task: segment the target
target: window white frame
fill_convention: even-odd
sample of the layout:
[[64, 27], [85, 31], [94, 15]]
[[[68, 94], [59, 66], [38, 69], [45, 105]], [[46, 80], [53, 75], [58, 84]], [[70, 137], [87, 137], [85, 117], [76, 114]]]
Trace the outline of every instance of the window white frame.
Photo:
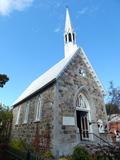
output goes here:
[[20, 116], [21, 106], [19, 106], [15, 109], [17, 110], [16, 116], [16, 120], [15, 125], [18, 125], [19, 124], [19, 120]]
[[[89, 122], [91, 122], [90, 107], [90, 106], [86, 97], [83, 93], [81, 93], [77, 96], [76, 103], [76, 110], [81, 111], [85, 112], [84, 111], [87, 113], [86, 116], [86, 117], [88, 121], [88, 130], [85, 131], [88, 131], [90, 133], [92, 133], [92, 128], [93, 127], [89, 126]], [[82, 138], [87, 140], [88, 139], [94, 140], [93, 139], [93, 135], [89, 135], [89, 138], [86, 138], [82, 137]]]
[[77, 98], [76, 102], [76, 106], [77, 108], [76, 109], [80, 110], [84, 110], [87, 111], [85, 110], [89, 111], [90, 109], [88, 101], [85, 96], [84, 96], [81, 92]]
[[27, 102], [24, 106], [24, 114], [23, 112], [24, 115], [23, 120], [23, 124], [26, 124], [28, 122], [29, 110], [29, 102]]
[[41, 97], [39, 97], [36, 99], [35, 106], [35, 122], [40, 121], [41, 115]]

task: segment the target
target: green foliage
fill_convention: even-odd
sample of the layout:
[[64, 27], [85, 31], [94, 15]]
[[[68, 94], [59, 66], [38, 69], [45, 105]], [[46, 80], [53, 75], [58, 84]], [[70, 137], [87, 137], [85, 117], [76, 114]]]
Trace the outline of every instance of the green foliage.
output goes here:
[[13, 139], [12, 141], [11, 139], [9, 146], [10, 144], [10, 147], [17, 150], [24, 151], [25, 149], [25, 145], [24, 141], [23, 141], [20, 139]]
[[19, 139], [12, 139], [9, 144], [10, 147], [16, 150], [24, 151], [25, 152], [29, 151], [33, 153], [35, 150], [34, 146], [27, 143], [26, 142], [25, 140]]
[[47, 151], [43, 153], [43, 158], [46, 159], [53, 159], [54, 157], [51, 151]]
[[73, 160], [73, 157], [71, 156], [68, 156], [64, 157], [60, 157], [59, 160]]
[[69, 160], [65, 157], [60, 157], [59, 160]]
[[119, 114], [120, 113], [120, 109], [119, 108], [116, 104], [115, 104], [110, 103], [106, 104], [106, 107], [107, 115], [115, 114]]
[[4, 121], [2, 122], [7, 121], [12, 119], [12, 113], [9, 108], [10, 107], [5, 106], [4, 104], [0, 104], [0, 122], [2, 121]]
[[5, 74], [0, 74], [0, 87], [4, 87], [5, 83], [9, 80], [8, 76]]
[[15, 154], [15, 157], [19, 157], [19, 159], [23, 159], [24, 160], [28, 159], [32, 160], [36, 160], [36, 155], [35, 155], [33, 150], [32, 149], [32, 145], [26, 143], [25, 140], [19, 139], [12, 139], [9, 144], [9, 148], [10, 154], [11, 152], [14, 156]]
[[72, 154], [73, 160], [92, 160], [92, 156], [91, 155], [85, 148], [86, 147], [78, 146], [74, 148], [73, 155]]
[[7, 106], [0, 104], [0, 142], [5, 142], [6, 140], [6, 143], [9, 139], [11, 127], [12, 119], [12, 111], [10, 111], [10, 110]]
[[104, 153], [104, 150], [102, 150], [100, 151], [95, 153], [96, 157], [96, 159], [94, 160], [113, 160], [112, 155], [111, 157], [110, 151], [106, 153]]
[[106, 110], [108, 115], [113, 114], [120, 114], [120, 88], [118, 87], [114, 87], [113, 82], [110, 82], [110, 86], [108, 92], [108, 101], [106, 105]]

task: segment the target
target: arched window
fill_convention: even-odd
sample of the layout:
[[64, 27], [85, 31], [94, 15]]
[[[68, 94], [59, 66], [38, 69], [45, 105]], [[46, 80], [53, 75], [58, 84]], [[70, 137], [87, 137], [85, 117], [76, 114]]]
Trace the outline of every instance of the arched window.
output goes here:
[[25, 102], [24, 109], [24, 114], [23, 117], [24, 115], [23, 120], [23, 124], [26, 124], [28, 121], [29, 109], [29, 102], [27, 102], [26, 104]]
[[18, 106], [16, 110], [17, 110], [16, 117], [16, 123], [14, 124], [18, 125], [19, 123], [20, 114], [21, 106]]
[[35, 108], [35, 121], [40, 121], [41, 115], [41, 97], [40, 97], [36, 99]]
[[78, 98], [77, 96], [76, 106], [77, 108], [82, 109], [88, 109], [88, 102], [86, 97], [81, 93], [82, 94], [79, 94]]
[[76, 107], [77, 123], [77, 127], [79, 128], [80, 138], [81, 140], [88, 139], [89, 139], [89, 128], [90, 130], [89, 123], [90, 118], [89, 109], [89, 105], [88, 101], [86, 97], [83, 93], [80, 93], [77, 97], [76, 103]]
[[69, 38], [69, 42], [73, 42], [72, 41], [71, 33], [68, 34]]
[[67, 35], [65, 35], [65, 43], [67, 43]]

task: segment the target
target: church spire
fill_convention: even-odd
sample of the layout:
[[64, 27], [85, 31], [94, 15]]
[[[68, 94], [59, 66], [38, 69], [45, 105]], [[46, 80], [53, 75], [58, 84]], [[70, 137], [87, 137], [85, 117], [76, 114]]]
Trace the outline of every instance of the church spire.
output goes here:
[[68, 8], [66, 8], [66, 17], [65, 28], [65, 32], [72, 32], [73, 31], [71, 23], [70, 16]]
[[74, 31], [73, 30], [71, 23], [70, 16], [68, 8], [66, 8], [66, 20], [65, 25], [64, 40], [64, 46], [65, 58], [69, 56], [74, 52], [75, 52], [77, 48], [76, 41], [76, 35]]

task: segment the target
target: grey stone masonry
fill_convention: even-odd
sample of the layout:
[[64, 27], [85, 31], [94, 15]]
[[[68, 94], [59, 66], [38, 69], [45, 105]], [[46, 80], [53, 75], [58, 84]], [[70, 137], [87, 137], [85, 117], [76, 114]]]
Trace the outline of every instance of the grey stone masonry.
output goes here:
[[[13, 121], [12, 126], [11, 139], [21, 139], [25, 141], [26, 143], [33, 144], [34, 138], [35, 138], [36, 128], [37, 124], [39, 127], [39, 134], [45, 133], [48, 123], [49, 123], [51, 131], [50, 134], [51, 139], [53, 136], [52, 130], [53, 126], [53, 122], [52, 124], [54, 118], [53, 109], [54, 103], [55, 87], [53, 84], [52, 86], [48, 88], [41, 93], [38, 93], [38, 95], [34, 96], [30, 99], [25, 101], [25, 102], [20, 104], [14, 108], [13, 109]], [[40, 121], [35, 122], [35, 115], [36, 111], [35, 109], [36, 103], [40, 95], [41, 99], [41, 106]], [[29, 110], [28, 121], [25, 125], [23, 122], [24, 112], [24, 108], [29, 101]], [[16, 122], [17, 110], [20, 105], [20, 112], [19, 121], [17, 125], [16, 126]], [[51, 147], [53, 146], [52, 143], [52, 139], [51, 142]]]
[[[56, 86], [56, 111], [55, 122], [54, 127], [55, 125], [54, 133], [56, 136], [54, 141], [56, 142], [54, 150], [61, 155], [64, 155], [70, 153], [75, 145], [76, 145], [84, 142], [80, 142], [79, 133], [76, 120], [76, 98], [79, 93], [83, 93], [87, 98], [90, 106], [90, 112], [91, 124], [90, 129], [91, 127], [91, 132], [97, 134], [98, 136], [102, 136], [98, 133], [98, 129], [97, 120], [101, 119], [105, 125], [107, 121], [106, 116], [106, 112], [104, 102], [104, 98], [89, 69], [81, 57], [81, 53], [79, 51], [72, 59], [61, 74], [57, 81]], [[69, 125], [71, 124], [65, 125], [63, 123], [63, 117], [74, 117], [75, 123], [75, 125]], [[85, 74], [81, 74], [80, 70], [83, 69]], [[94, 136], [91, 140], [95, 141]]]
[[[106, 122], [107, 123], [105, 106], [104, 103], [104, 99], [103, 94], [98, 86], [92, 73], [83, 59], [81, 55], [82, 50], [77, 50], [79, 51], [75, 54], [56, 80], [52, 85], [34, 95], [30, 98], [23, 102], [22, 102], [13, 108], [13, 121], [12, 126], [11, 139], [20, 138], [27, 142], [27, 143], [32, 144], [34, 140], [36, 131], [36, 126], [38, 125], [40, 134], [46, 131], [47, 122], [50, 126], [50, 148], [55, 156], [66, 155], [70, 153], [75, 145], [82, 143], [88, 143], [91, 141], [97, 141], [92, 135], [92, 133], [97, 134], [95, 135], [102, 136], [99, 132], [98, 123], [97, 123], [100, 118], [105, 126]], [[89, 138], [85, 139], [81, 141], [81, 135], [77, 125], [77, 114], [76, 116], [77, 108], [77, 98], [80, 93], [86, 97], [88, 103], [89, 109], [84, 113], [88, 113], [88, 128]], [[41, 96], [41, 105], [40, 120], [37, 122], [35, 122], [36, 104], [39, 99]], [[28, 121], [25, 125], [23, 122], [24, 113], [24, 109], [29, 101], [29, 110]], [[20, 111], [19, 120], [17, 126], [16, 123], [17, 111], [20, 106]]]

